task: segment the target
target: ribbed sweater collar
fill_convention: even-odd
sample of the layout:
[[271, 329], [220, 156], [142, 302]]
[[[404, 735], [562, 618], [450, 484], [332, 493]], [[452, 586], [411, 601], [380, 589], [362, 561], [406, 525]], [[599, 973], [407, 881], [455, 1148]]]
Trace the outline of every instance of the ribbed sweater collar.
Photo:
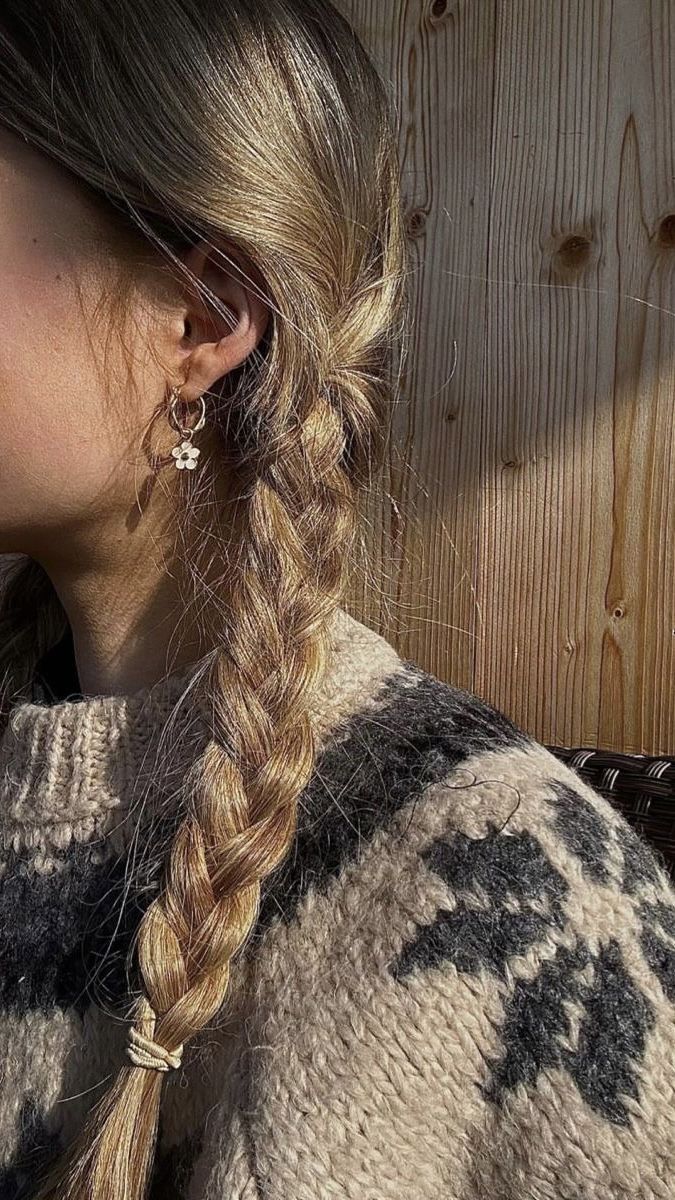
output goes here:
[[0, 739], [0, 837], [5, 845], [34, 844], [47, 827], [68, 826], [63, 832], [64, 845], [73, 836], [86, 836], [109, 815], [121, 814], [154, 770], [161, 734], [170, 716], [182, 717], [190, 703], [189, 681], [199, 664], [169, 674], [166, 678], [127, 695], [92, 695], [49, 703], [26, 700], [15, 703]]
[[[197, 719], [189, 685], [203, 659], [156, 682], [127, 695], [88, 695], [49, 703], [28, 699], [15, 703], [0, 737], [0, 845], [18, 850], [23, 846], [67, 845], [71, 839], [84, 840], [117, 826], [132, 802], [146, 795], [144, 788], [161, 764], [165, 771], [166, 722], [180, 732], [182, 760], [175, 759], [176, 781], [206, 735]], [[332, 661], [314, 700], [314, 717], [319, 737], [326, 736], [339, 720], [367, 701], [382, 679], [403, 662], [387, 641], [340, 608], [335, 615]]]

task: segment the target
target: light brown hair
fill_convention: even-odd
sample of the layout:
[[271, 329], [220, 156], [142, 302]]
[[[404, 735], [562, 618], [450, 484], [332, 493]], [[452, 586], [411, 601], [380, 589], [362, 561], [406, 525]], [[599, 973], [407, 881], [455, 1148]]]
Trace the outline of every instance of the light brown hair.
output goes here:
[[[236, 572], [215, 507], [200, 501], [198, 527], [208, 527], [209, 555], [229, 556], [228, 589], [220, 609], [216, 646], [193, 694], [209, 734], [190, 775], [190, 802], [167, 852], [161, 890], [142, 916], [136, 946], [143, 992], [131, 1015], [136, 1026], [171, 1052], [206, 1026], [225, 1003], [232, 961], [257, 919], [261, 882], [289, 852], [294, 838], [297, 801], [312, 772], [315, 749], [309, 713], [313, 688], [326, 666], [330, 620], [344, 596], [359, 517], [359, 501], [383, 455], [393, 394], [392, 348], [403, 346], [405, 266], [396, 136], [389, 94], [353, 29], [323, 0], [7, 0], [0, 16], [0, 120], [75, 173], [162, 262], [179, 272], [178, 250], [199, 235], [247, 267], [246, 278], [263, 293], [273, 315], [264, 343], [213, 397], [221, 424], [221, 462], [237, 469], [238, 488]], [[145, 1194], [154, 1158], [163, 1073], [125, 1064], [38, 1195], [76, 1200], [137, 1200]], [[7, 581], [0, 613], [0, 670], [4, 713], [37, 659], [64, 630], [65, 615], [45, 573], [29, 559]], [[194, 540], [195, 503], [177, 514], [185, 544]], [[198, 574], [192, 603], [200, 604]]]

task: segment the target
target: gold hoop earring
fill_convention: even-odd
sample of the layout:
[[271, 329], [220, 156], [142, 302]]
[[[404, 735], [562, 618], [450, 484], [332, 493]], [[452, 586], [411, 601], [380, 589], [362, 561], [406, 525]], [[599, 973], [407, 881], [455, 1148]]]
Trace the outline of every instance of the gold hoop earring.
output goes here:
[[206, 406], [203, 394], [197, 398], [201, 408], [201, 410], [197, 423], [192, 427], [184, 426], [177, 412], [178, 403], [185, 405], [186, 403], [181, 396], [181, 387], [172, 386], [169, 413], [169, 420], [172, 426], [180, 433], [183, 440], [170, 451], [174, 458], [176, 468], [194, 470], [197, 466], [197, 460], [201, 452], [192, 442], [192, 435], [204, 427], [206, 420]]

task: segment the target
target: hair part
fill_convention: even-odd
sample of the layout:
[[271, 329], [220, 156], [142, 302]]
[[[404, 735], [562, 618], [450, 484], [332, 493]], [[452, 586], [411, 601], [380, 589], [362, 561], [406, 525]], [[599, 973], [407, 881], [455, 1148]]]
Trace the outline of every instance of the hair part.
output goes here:
[[[204, 544], [189, 572], [192, 605], [204, 609], [204, 565], [222, 564], [222, 584], [207, 641], [216, 644], [192, 693], [206, 732], [205, 746], [188, 772], [180, 820], [167, 849], [161, 887], [145, 911], [134, 943], [141, 986], [130, 1016], [136, 1028], [172, 1053], [215, 1019], [226, 1001], [231, 969], [257, 918], [261, 882], [288, 854], [295, 834], [298, 799], [311, 776], [316, 752], [311, 720], [311, 696], [328, 663], [331, 619], [345, 594], [349, 561], [359, 523], [359, 499], [382, 460], [392, 397], [392, 348], [403, 336], [405, 258], [396, 139], [388, 93], [354, 31], [325, 0], [196, 0], [188, 6], [172, 0], [6, 0], [0, 19], [0, 120], [65, 166], [116, 212], [114, 218], [169, 270], [186, 278], [179, 250], [202, 236], [234, 271], [245, 261], [247, 286], [260, 289], [273, 315], [263, 346], [204, 399], [210, 400], [218, 436], [217, 473], [226, 463], [237, 474], [236, 542], [224, 527], [208, 471], [177, 515], [177, 554], [193, 543], [197, 524]], [[91, 1112], [81, 1133], [42, 1183], [36, 1200], [140, 1200], [146, 1193], [155, 1154], [163, 1073], [127, 1064]], [[4, 593], [0, 615], [3, 716], [41, 654], [65, 628], [65, 616], [44, 572], [32, 562], [22, 564]], [[124, 290], [111, 298], [122, 321]]]

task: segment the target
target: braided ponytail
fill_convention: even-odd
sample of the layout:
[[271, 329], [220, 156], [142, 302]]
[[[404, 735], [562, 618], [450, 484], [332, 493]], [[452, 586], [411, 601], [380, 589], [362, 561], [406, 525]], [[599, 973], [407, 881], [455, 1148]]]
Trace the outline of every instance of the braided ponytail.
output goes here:
[[[171, 128], [182, 131], [181, 151], [167, 164], [162, 146], [167, 113], [137, 112], [140, 91], [101, 67], [88, 97], [87, 120], [78, 127], [66, 76], [52, 81], [62, 141], [49, 148], [96, 187], [112, 162], [116, 194], [142, 230], [172, 258], [167, 217], [231, 245], [263, 284], [275, 320], [262, 362], [248, 362], [236, 380], [224, 380], [221, 404], [223, 453], [233, 448], [240, 485], [237, 566], [229, 565], [218, 621], [216, 648], [191, 692], [206, 734], [205, 745], [188, 770], [180, 819], [167, 852], [161, 888], [142, 916], [135, 943], [142, 990], [130, 1015], [129, 1056], [74, 1143], [44, 1181], [35, 1200], [140, 1200], [146, 1193], [154, 1158], [164, 1074], [180, 1063], [186, 1044], [218, 1014], [225, 1003], [234, 960], [257, 921], [261, 884], [293, 847], [298, 800], [312, 773], [316, 751], [311, 719], [313, 693], [328, 664], [332, 619], [344, 596], [359, 519], [359, 497], [381, 459], [391, 387], [388, 371], [403, 298], [404, 252], [395, 144], [384, 89], [353, 32], [323, 0], [247, 0], [222, 6], [199, 0], [193, 25], [174, 1], [123, 0], [129, 24], [140, 23], [157, 52], [126, 63], [125, 72], [154, 72], [153, 83], [175, 105], [166, 80], [179, 76], [182, 90]], [[120, 1], [90, 0], [83, 19], [81, 0], [74, 0], [73, 41], [64, 56], [75, 78], [94, 37], [116, 38]], [[40, 145], [46, 116], [19, 91], [20, 70], [3, 73], [13, 123]], [[49, 12], [71, 4], [34, 3], [42, 40], [50, 35]], [[198, 79], [221, 109], [204, 122]], [[172, 45], [183, 43], [189, 56], [171, 61]], [[236, 82], [222, 79], [225, 60]]]

